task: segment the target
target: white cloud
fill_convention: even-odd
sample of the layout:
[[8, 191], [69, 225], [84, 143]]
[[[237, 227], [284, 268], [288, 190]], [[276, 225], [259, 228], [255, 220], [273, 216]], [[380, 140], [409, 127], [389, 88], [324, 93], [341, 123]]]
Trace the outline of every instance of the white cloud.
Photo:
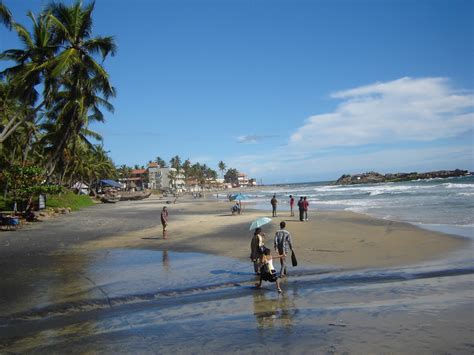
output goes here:
[[265, 140], [269, 138], [274, 138], [279, 136], [273, 135], [243, 135], [245, 136], [241, 136], [237, 137], [237, 142], [240, 143], [258, 143]]
[[428, 141], [456, 136], [472, 128], [474, 121], [474, 95], [470, 92], [456, 91], [449, 85], [449, 81], [444, 78], [427, 78], [415, 79], [406, 77], [394, 81], [383, 83], [378, 83], [333, 93], [330, 97], [343, 100], [337, 107], [334, 112], [316, 115], [308, 118], [303, 126], [297, 129], [295, 133], [291, 136], [289, 145], [294, 149], [323, 148], [355, 146], [374, 144], [394, 143], [404, 141]]
[[272, 147], [254, 154], [242, 155], [228, 159], [226, 163], [266, 183], [327, 180], [336, 179], [343, 173], [353, 174], [373, 170], [383, 173], [410, 171], [426, 171], [442, 169], [474, 169], [474, 145], [465, 137], [458, 140], [441, 141], [470, 131], [471, 137], [474, 127], [474, 96], [471, 92], [454, 90], [445, 78], [425, 78], [419, 79], [404, 78], [390, 82], [373, 84], [331, 94], [332, 98], [342, 100], [334, 111], [312, 116], [290, 136], [288, 145]]

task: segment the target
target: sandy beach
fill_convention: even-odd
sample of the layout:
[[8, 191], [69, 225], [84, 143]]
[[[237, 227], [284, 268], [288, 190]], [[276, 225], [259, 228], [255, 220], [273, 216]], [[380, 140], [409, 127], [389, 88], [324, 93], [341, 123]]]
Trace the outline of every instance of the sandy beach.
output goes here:
[[[310, 267], [329, 266], [340, 268], [359, 268], [392, 266], [412, 264], [438, 258], [467, 244], [463, 239], [421, 229], [409, 224], [373, 218], [351, 212], [329, 212], [309, 211], [309, 221], [300, 222], [297, 217], [290, 217], [289, 211], [283, 210], [267, 225], [262, 227], [266, 235], [266, 245], [273, 250], [273, 238], [281, 221], [285, 221], [293, 239], [295, 250], [301, 263]], [[248, 230], [251, 221], [260, 217], [271, 217], [271, 211], [253, 210], [251, 205], [245, 206], [242, 215], [231, 215], [230, 209], [234, 202], [193, 199], [182, 199], [176, 204], [167, 205], [170, 214], [169, 239], [161, 240], [162, 231], [158, 216], [158, 206], [156, 212], [156, 223], [153, 227], [79, 244], [75, 248], [86, 250], [92, 250], [100, 248], [165, 248], [176, 251], [198, 252], [234, 258], [248, 262], [252, 232]], [[150, 199], [149, 203], [154, 203], [164, 205], [159, 199]], [[146, 205], [138, 208], [150, 208]]]
[[[0, 264], [2, 299], [0, 307], [0, 352], [82, 352], [157, 353], [184, 352], [205, 353], [225, 350], [233, 353], [266, 351], [279, 353], [336, 352], [439, 352], [470, 353], [474, 347], [472, 340], [472, 265], [453, 266], [447, 260], [472, 249], [472, 243], [465, 239], [420, 229], [409, 224], [373, 218], [350, 212], [309, 211], [309, 221], [302, 223], [283, 209], [264, 229], [270, 247], [280, 221], [285, 221], [293, 239], [299, 264], [283, 282], [284, 295], [278, 295], [273, 285], [267, 283], [261, 291], [254, 288], [256, 279], [249, 259], [251, 232], [248, 225], [256, 218], [271, 215], [271, 211], [254, 210], [250, 204], [245, 204], [242, 215], [231, 215], [230, 208], [234, 203], [215, 199], [211, 195], [202, 199], [180, 198], [175, 205], [153, 196], [146, 200], [96, 206], [43, 222], [25, 226], [18, 231], [0, 233]], [[165, 204], [169, 210], [169, 239], [163, 241], [159, 212]], [[286, 334], [282, 339], [278, 335], [280, 330]]]

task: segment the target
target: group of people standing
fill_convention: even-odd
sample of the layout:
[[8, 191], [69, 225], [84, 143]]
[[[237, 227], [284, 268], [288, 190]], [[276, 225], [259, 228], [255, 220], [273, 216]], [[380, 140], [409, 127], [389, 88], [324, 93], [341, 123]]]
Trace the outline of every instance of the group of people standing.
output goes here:
[[[286, 259], [290, 249], [293, 253], [293, 246], [290, 233], [286, 229], [286, 224], [283, 220], [280, 224], [280, 229], [275, 234], [273, 242], [273, 248], [278, 255], [271, 256], [271, 249], [265, 246], [265, 235], [260, 227], [255, 229], [251, 244], [251, 253], [250, 257], [254, 264], [254, 272], [260, 276], [259, 282], [255, 285], [259, 288], [263, 281], [275, 282], [277, 290], [280, 294], [282, 292], [279, 279], [287, 275], [287, 264]], [[280, 273], [278, 275], [273, 264], [273, 259], [280, 259]]]
[[[308, 221], [308, 215], [309, 201], [308, 201], [306, 196], [301, 196], [297, 204], [299, 211], [299, 217], [300, 221]], [[270, 202], [271, 202], [272, 208], [272, 216], [275, 217], [277, 216], [277, 212], [276, 214], [278, 201], [275, 194], [273, 196]], [[290, 206], [290, 216], [294, 216], [294, 209], [295, 201], [294, 197], [291, 195], [288, 197], [290, 198], [289, 202]]]

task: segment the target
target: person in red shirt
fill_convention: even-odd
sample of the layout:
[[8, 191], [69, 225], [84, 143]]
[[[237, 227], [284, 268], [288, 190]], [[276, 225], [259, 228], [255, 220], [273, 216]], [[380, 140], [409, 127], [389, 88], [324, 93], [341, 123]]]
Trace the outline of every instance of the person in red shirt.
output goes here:
[[294, 209], [293, 211], [294, 205], [294, 199], [292, 195], [288, 196], [290, 197], [290, 216], [294, 216]]
[[305, 221], [308, 221], [308, 209], [309, 203], [306, 196], [303, 199], [303, 205]]

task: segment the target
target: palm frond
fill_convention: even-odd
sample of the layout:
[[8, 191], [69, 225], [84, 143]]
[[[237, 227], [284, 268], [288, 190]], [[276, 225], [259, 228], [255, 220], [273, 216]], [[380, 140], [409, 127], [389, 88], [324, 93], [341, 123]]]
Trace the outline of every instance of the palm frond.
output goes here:
[[7, 28], [11, 29], [14, 22], [13, 19], [13, 17], [10, 11], [3, 3], [3, 1], [0, 1], [0, 22], [4, 24]]
[[29, 32], [23, 25], [19, 24], [14, 24], [13, 27], [17, 33], [21, 41], [25, 44], [27, 48], [32, 48], [34, 47], [34, 43]]
[[85, 42], [83, 46], [88, 52], [92, 54], [96, 54], [100, 53], [102, 58], [105, 59], [108, 55], [115, 56], [117, 50], [117, 46], [115, 40], [113, 36], [109, 36], [105, 37], [96, 37]]
[[80, 55], [77, 49], [73, 48], [68, 48], [57, 56], [51, 63], [52, 70], [51, 71], [51, 75], [54, 77], [60, 76], [69, 68], [74, 64], [78, 63], [80, 60]]
[[97, 132], [94, 131], [87, 128], [82, 128], [81, 131], [81, 135], [88, 136], [86, 137], [91, 137], [98, 141], [103, 141], [103, 139], [102, 135]]

